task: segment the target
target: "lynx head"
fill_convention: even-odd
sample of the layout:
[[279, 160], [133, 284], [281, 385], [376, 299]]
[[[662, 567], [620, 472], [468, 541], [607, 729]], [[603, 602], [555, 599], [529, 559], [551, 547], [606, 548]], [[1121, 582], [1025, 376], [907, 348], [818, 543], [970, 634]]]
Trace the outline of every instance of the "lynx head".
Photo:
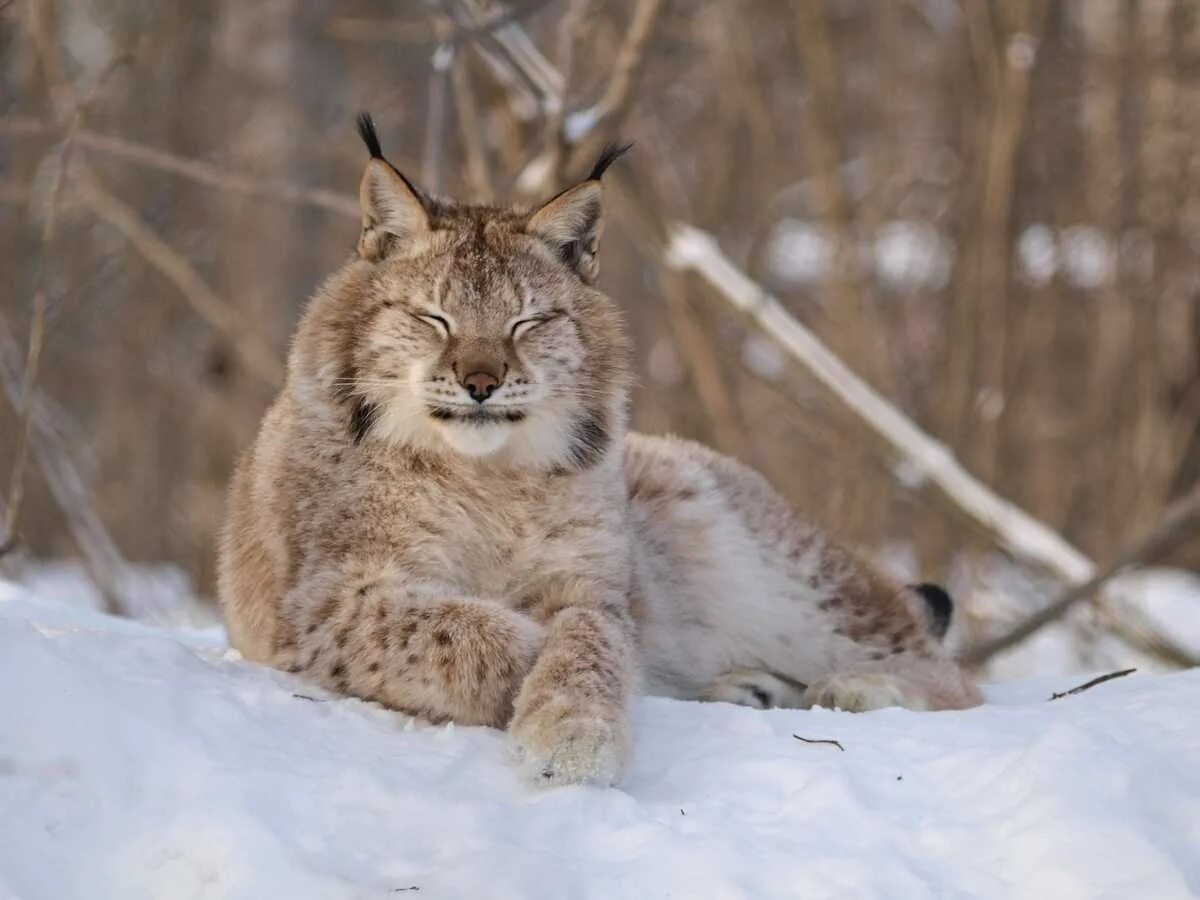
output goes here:
[[598, 273], [597, 247], [602, 221], [602, 174], [626, 148], [607, 148], [587, 178], [533, 210], [460, 204], [429, 196], [384, 158], [370, 117], [363, 115], [358, 127], [370, 153], [360, 189], [362, 227], [355, 259], [335, 277], [313, 306], [297, 341], [297, 361], [309, 357], [320, 388], [339, 405], [344, 426], [356, 442], [381, 441], [425, 453], [456, 454], [519, 467], [582, 468], [599, 459], [623, 429], [629, 379], [628, 346], [617, 306], [592, 286]]

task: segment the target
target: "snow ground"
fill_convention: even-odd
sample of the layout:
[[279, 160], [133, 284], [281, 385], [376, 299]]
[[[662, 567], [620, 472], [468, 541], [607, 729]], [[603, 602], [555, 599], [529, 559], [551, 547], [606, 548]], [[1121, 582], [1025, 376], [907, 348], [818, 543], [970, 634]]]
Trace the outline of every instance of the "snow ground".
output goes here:
[[[632, 769], [618, 789], [534, 789], [520, 782], [502, 734], [486, 729], [424, 726], [370, 704], [330, 698], [290, 677], [240, 661], [225, 648], [220, 630], [166, 630], [47, 602], [26, 589], [0, 583], [0, 899], [279, 898], [826, 898], [1175, 898], [1200, 896], [1200, 671], [1167, 676], [1130, 676], [1048, 704], [1047, 695], [1085, 680], [1077, 675], [1011, 682], [989, 690], [989, 705], [962, 713], [770, 711], [646, 698], [636, 701], [637, 748]], [[792, 735], [840, 741], [841, 746], [802, 743]]]

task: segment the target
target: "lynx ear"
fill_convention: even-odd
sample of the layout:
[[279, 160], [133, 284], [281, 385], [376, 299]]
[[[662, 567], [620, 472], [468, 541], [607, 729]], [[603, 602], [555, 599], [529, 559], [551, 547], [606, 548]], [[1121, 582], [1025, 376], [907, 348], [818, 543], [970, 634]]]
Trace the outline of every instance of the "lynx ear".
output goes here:
[[365, 113], [358, 118], [359, 131], [371, 155], [360, 185], [360, 205], [362, 213], [362, 230], [358, 245], [359, 256], [373, 261], [383, 258], [397, 241], [405, 241], [430, 231], [426, 196], [383, 157], [372, 119]]
[[603, 224], [602, 209], [603, 192], [601, 179], [606, 169], [630, 147], [606, 146], [586, 180], [561, 193], [533, 212], [528, 221], [527, 231], [550, 244], [570, 268], [574, 270], [585, 283], [593, 283], [598, 275], [598, 243]]

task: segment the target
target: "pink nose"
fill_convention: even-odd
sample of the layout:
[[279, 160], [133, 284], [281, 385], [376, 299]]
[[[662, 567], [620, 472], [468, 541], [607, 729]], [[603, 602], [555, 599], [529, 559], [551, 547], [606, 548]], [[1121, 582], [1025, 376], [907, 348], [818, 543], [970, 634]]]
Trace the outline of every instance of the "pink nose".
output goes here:
[[462, 385], [476, 402], [482, 403], [488, 399], [501, 384], [500, 379], [488, 372], [478, 371], [466, 375], [462, 381]]

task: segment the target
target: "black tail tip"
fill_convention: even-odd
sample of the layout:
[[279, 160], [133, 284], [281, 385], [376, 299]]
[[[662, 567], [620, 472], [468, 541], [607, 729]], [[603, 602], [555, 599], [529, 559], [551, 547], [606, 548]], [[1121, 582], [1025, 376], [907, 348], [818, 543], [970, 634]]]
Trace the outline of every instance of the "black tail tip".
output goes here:
[[925, 602], [926, 608], [930, 621], [930, 629], [934, 636], [940, 639], [946, 635], [951, 623], [954, 604], [952, 598], [945, 589], [938, 585], [930, 583], [922, 583], [913, 585], [909, 588], [920, 595]]
[[603, 149], [586, 180], [600, 180], [608, 168], [629, 150], [633, 147], [632, 142], [621, 145], [614, 142], [607, 144]]
[[372, 116], [367, 112], [360, 112], [356, 119], [358, 132], [373, 159], [383, 159], [383, 154]]

